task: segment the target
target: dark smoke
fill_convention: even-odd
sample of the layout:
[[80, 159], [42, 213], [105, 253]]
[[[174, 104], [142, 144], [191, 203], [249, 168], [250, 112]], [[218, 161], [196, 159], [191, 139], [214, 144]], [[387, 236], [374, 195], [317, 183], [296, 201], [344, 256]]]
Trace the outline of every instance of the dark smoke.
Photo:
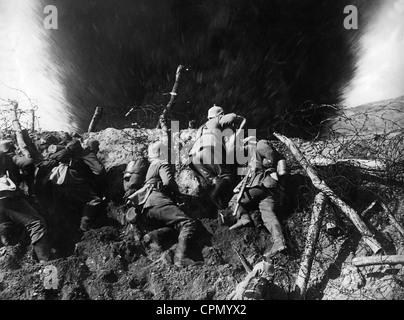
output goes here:
[[[59, 29], [50, 33], [50, 47], [64, 87], [71, 115], [79, 132], [86, 131], [96, 106], [104, 107], [105, 112], [98, 129], [110, 126], [122, 128], [139, 119], [122, 117], [131, 107], [150, 104], [166, 105], [170, 96], [162, 94], [171, 91], [177, 66], [182, 63], [189, 69], [183, 75], [178, 91], [178, 98], [172, 114], [173, 119], [181, 120], [181, 125], [187, 125], [189, 119], [195, 119], [198, 124], [204, 120], [208, 108], [215, 103], [229, 112], [234, 111], [248, 117], [248, 128], [257, 128], [260, 136], [266, 137], [275, 130], [294, 136], [309, 138], [315, 136], [322, 121], [333, 113], [333, 109], [315, 107], [322, 104], [340, 104], [343, 90], [353, 76], [360, 30], [346, 30], [343, 25], [345, 5], [357, 4], [360, 14], [360, 27], [368, 20], [378, 2], [343, 0], [336, 1], [322, 0], [227, 0], [80, 0], [46, 1], [42, 4], [56, 4], [59, 14]], [[147, 124], [155, 127], [155, 122]]]

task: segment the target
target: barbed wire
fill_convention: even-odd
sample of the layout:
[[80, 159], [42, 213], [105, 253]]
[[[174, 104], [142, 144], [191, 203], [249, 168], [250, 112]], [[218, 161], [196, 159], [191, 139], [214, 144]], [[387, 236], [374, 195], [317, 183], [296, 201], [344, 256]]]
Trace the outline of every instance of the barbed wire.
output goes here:
[[[390, 103], [373, 107], [368, 110], [340, 110], [337, 117], [324, 120], [332, 122], [328, 128], [328, 135], [324, 140], [312, 141], [297, 139], [293, 140], [309, 161], [320, 156], [330, 160], [330, 165], [315, 166], [321, 179], [334, 190], [336, 194], [360, 214], [374, 200], [377, 204], [369, 217], [362, 217], [375, 233], [376, 238], [382, 243], [387, 250], [386, 254], [395, 254], [403, 249], [403, 238], [392, 226], [381, 206], [382, 203], [388, 208], [400, 225], [404, 225], [404, 218], [402, 213], [404, 182], [404, 110], [394, 103]], [[349, 265], [348, 254], [360, 256], [373, 254], [359, 241], [361, 237], [348, 219], [332, 206], [328, 205], [324, 219], [337, 221], [336, 225], [342, 230], [342, 235], [335, 236], [327, 233], [327, 228], [323, 220], [315, 256], [307, 295], [307, 299], [387, 299], [404, 297], [404, 279], [403, 270], [388, 265], [380, 269], [377, 279], [372, 278], [369, 268], [356, 268], [355, 275], [347, 273]], [[309, 182], [304, 189], [305, 194], [300, 195], [308, 198], [303, 208], [289, 219], [287, 227], [291, 232], [291, 236], [298, 245], [299, 252], [303, 252], [311, 208], [312, 199], [318, 191]], [[380, 160], [386, 165], [384, 169], [368, 171], [338, 161], [342, 159], [357, 159]], [[305, 174], [287, 147], [280, 143], [275, 143], [286, 156], [295, 173]], [[297, 274], [301, 260], [297, 259], [288, 264], [288, 271]], [[280, 271], [278, 276], [281, 282], [290, 287], [289, 276]]]

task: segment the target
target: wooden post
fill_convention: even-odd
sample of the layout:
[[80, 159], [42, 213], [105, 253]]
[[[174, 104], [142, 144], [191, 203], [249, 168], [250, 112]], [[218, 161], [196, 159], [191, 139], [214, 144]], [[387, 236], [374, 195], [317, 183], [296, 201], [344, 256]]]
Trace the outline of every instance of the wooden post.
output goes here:
[[18, 119], [18, 102], [14, 101], [10, 102], [13, 104], [14, 108], [13, 112], [11, 113], [12, 119], [12, 125], [14, 130], [16, 134], [17, 143], [22, 154], [27, 157], [31, 158], [31, 154], [30, 153], [27, 145], [24, 139], [23, 132], [20, 123]]
[[357, 267], [375, 265], [392, 264], [404, 264], [404, 255], [381, 255], [377, 256], [370, 256], [353, 258], [352, 260], [352, 264]]
[[179, 65], [176, 72], [175, 82], [171, 92], [170, 93], [171, 96], [169, 101], [167, 105], [164, 109], [162, 113], [159, 118], [159, 124], [158, 122], [157, 128], [161, 127], [168, 135], [168, 128], [166, 120], [166, 116], [167, 114], [170, 110], [175, 100], [175, 98], [177, 94], [177, 90], [181, 72], [184, 67], [185, 66]]
[[35, 130], [35, 109], [33, 108], [31, 109], [32, 117], [31, 128], [31, 132], [34, 132]]
[[96, 107], [95, 111], [89, 126], [88, 131], [88, 132], [92, 132], [94, 131], [97, 124], [99, 120], [102, 116], [103, 112], [103, 108], [101, 107]]
[[[170, 111], [173, 104], [177, 95], [177, 90], [181, 72], [184, 67], [184, 66], [180, 65], [177, 67], [175, 81], [172, 90], [170, 93], [171, 96], [169, 101], [167, 105], [164, 109], [162, 113], [159, 118], [159, 121], [157, 125], [157, 128], [161, 127], [162, 128], [166, 136], [167, 140], [168, 154], [168, 158], [167, 160], [170, 164], [171, 160], [171, 152], [172, 148], [171, 144], [173, 143], [172, 139], [169, 138], [169, 127], [167, 124], [167, 113]], [[175, 160], [174, 162], [174, 169], [175, 167]]]
[[306, 238], [305, 250], [304, 251], [297, 278], [295, 282], [295, 286], [293, 295], [295, 299], [304, 299], [305, 296], [313, 262], [316, 248], [316, 244], [318, 240], [327, 198], [325, 196], [321, 191], [315, 196], [313, 207], [310, 224]]
[[357, 212], [349, 206], [334, 193], [334, 191], [329, 188], [326, 183], [319, 178], [316, 171], [314, 169], [309, 163], [308, 161], [301, 152], [290, 139], [278, 133], [274, 133], [275, 136], [289, 148], [296, 159], [305, 170], [308, 175], [312, 181], [313, 185], [319, 190], [325, 194], [335, 205], [339, 207], [342, 212], [349, 218], [358, 230], [362, 235], [364, 241], [371, 249], [374, 253], [378, 253], [383, 250], [381, 246], [377, 241], [372, 233], [366, 225], [361, 219]]
[[24, 141], [26, 144], [27, 149], [34, 160], [37, 163], [43, 160], [44, 159], [43, 155], [39, 152], [35, 145], [32, 141], [31, 137], [29, 135], [28, 130], [24, 129], [23, 128], [22, 133]]

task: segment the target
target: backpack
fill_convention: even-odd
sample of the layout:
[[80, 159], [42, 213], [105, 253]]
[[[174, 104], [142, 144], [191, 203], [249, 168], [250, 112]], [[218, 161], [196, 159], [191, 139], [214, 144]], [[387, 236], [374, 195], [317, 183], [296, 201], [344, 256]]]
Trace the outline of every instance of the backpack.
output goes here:
[[123, 186], [126, 193], [131, 190], [138, 189], [144, 184], [146, 176], [150, 163], [145, 157], [139, 157], [134, 160], [130, 161], [127, 165], [125, 170], [123, 173]]

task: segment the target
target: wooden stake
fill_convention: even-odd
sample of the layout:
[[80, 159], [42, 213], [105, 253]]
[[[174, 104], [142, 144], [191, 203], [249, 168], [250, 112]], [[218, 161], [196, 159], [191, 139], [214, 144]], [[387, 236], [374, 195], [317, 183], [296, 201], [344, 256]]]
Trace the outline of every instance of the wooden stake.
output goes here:
[[289, 148], [296, 159], [305, 170], [312, 182], [315, 187], [326, 195], [335, 205], [339, 207], [342, 212], [349, 218], [358, 230], [362, 235], [364, 241], [371, 249], [375, 253], [379, 253], [382, 249], [381, 245], [377, 241], [372, 233], [366, 225], [361, 219], [357, 212], [349, 206], [334, 193], [334, 191], [329, 188], [325, 182], [318, 177], [317, 173], [294, 143], [288, 138], [278, 133], [274, 133], [275, 136]]
[[10, 103], [12, 103], [14, 107], [14, 108], [13, 112], [11, 114], [12, 118], [12, 122], [13, 128], [16, 134], [17, 143], [21, 152], [23, 156], [31, 158], [31, 154], [30, 153], [27, 145], [24, 139], [23, 132], [20, 123], [18, 119], [18, 102], [14, 101]]
[[364, 170], [371, 171], [382, 172], [386, 170], [386, 166], [385, 162], [378, 160], [355, 159], [338, 159], [334, 160], [319, 156], [314, 157], [316, 158], [310, 159], [310, 164], [318, 166], [325, 166], [339, 164], [343, 164], [353, 166], [359, 169]]
[[103, 112], [103, 108], [101, 107], [96, 107], [95, 111], [89, 126], [88, 131], [88, 132], [92, 132], [94, 131], [96, 126], [98, 122], [102, 116]]
[[304, 299], [305, 296], [313, 262], [316, 248], [316, 244], [318, 240], [327, 198], [325, 197], [324, 193], [320, 192], [315, 196], [313, 207], [310, 224], [306, 238], [305, 250], [304, 251], [297, 278], [295, 282], [294, 295], [293, 293], [295, 299]]
[[179, 65], [176, 72], [175, 82], [171, 92], [170, 93], [171, 97], [170, 100], [165, 108], [159, 118], [159, 122], [157, 126], [157, 128], [161, 127], [168, 135], [168, 128], [166, 120], [166, 116], [167, 114], [170, 110], [175, 100], [177, 94], [177, 90], [181, 72], [184, 67], [185, 66]]
[[31, 110], [32, 115], [31, 130], [32, 134], [35, 130], [35, 111], [33, 107]]
[[379, 256], [373, 256], [361, 257], [353, 258], [352, 260], [352, 264], [357, 267], [358, 267], [374, 265], [393, 264], [391, 265], [398, 264], [404, 264], [404, 255], [381, 255]]

